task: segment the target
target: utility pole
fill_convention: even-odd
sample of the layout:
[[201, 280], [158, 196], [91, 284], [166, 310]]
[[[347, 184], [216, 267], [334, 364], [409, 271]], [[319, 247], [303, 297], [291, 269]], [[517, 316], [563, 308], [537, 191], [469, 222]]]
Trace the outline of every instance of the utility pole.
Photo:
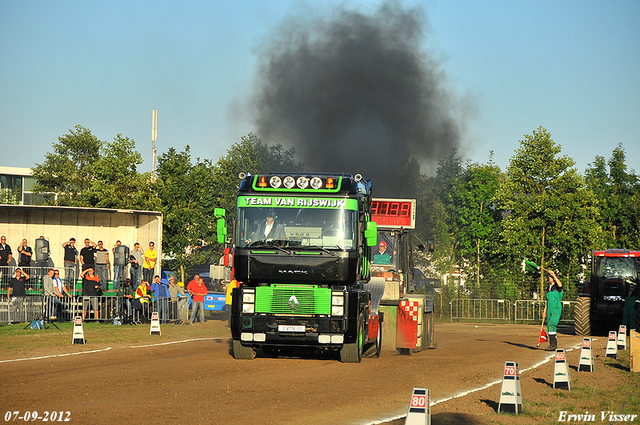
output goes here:
[[154, 109], [152, 112], [152, 138], [151, 136], [152, 144], [152, 178], [154, 182], [156, 179], [156, 166], [157, 148], [155, 144], [157, 137], [157, 110]]

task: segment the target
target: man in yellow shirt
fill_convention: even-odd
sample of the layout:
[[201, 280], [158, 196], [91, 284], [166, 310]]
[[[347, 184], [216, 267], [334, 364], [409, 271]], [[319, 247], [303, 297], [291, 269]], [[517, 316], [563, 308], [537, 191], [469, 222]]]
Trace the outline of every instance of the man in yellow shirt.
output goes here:
[[228, 327], [230, 327], [231, 314], [232, 306], [232, 292], [234, 288], [238, 287], [238, 282], [233, 277], [227, 287], [226, 294], [226, 305], [227, 311]]
[[149, 248], [144, 252], [143, 273], [143, 278], [148, 282], [153, 281], [154, 271], [158, 256], [158, 252], [154, 248], [155, 245], [154, 242], [149, 242]]

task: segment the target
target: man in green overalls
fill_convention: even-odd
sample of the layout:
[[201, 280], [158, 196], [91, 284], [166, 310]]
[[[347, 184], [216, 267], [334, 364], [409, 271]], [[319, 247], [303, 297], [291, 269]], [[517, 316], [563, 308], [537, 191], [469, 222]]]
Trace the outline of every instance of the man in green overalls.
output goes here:
[[562, 311], [562, 303], [561, 303], [563, 292], [562, 283], [553, 271], [544, 269], [549, 273], [549, 288], [546, 295], [547, 303], [543, 314], [547, 319], [547, 324], [549, 339], [549, 346], [544, 350], [549, 351], [555, 351], [557, 348], [557, 326], [559, 322]]
[[636, 283], [630, 278], [626, 278], [625, 283], [627, 288], [626, 292], [625, 301], [623, 309], [623, 315], [622, 324], [627, 326], [627, 330], [636, 329], [636, 316], [635, 305], [638, 298], [638, 294], [636, 292]]

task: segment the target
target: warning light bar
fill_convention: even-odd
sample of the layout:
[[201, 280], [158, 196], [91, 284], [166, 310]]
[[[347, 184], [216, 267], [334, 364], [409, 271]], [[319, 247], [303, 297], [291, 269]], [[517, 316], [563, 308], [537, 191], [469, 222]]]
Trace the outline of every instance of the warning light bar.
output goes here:
[[[311, 191], [329, 191], [334, 192], [340, 189], [341, 177], [314, 176], [302, 175], [288, 175], [284, 176], [270, 175], [261, 175], [255, 177], [254, 184], [254, 189], [279, 190], [288, 189], [292, 190]], [[240, 178], [245, 178], [241, 174]]]

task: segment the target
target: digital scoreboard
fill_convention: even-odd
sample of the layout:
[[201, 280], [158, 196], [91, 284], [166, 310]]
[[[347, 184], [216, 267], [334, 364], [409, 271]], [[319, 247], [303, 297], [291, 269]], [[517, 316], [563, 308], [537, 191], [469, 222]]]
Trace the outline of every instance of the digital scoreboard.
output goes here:
[[402, 228], [415, 229], [415, 221], [416, 199], [392, 199], [374, 198], [371, 205], [372, 221], [376, 222], [379, 228]]

